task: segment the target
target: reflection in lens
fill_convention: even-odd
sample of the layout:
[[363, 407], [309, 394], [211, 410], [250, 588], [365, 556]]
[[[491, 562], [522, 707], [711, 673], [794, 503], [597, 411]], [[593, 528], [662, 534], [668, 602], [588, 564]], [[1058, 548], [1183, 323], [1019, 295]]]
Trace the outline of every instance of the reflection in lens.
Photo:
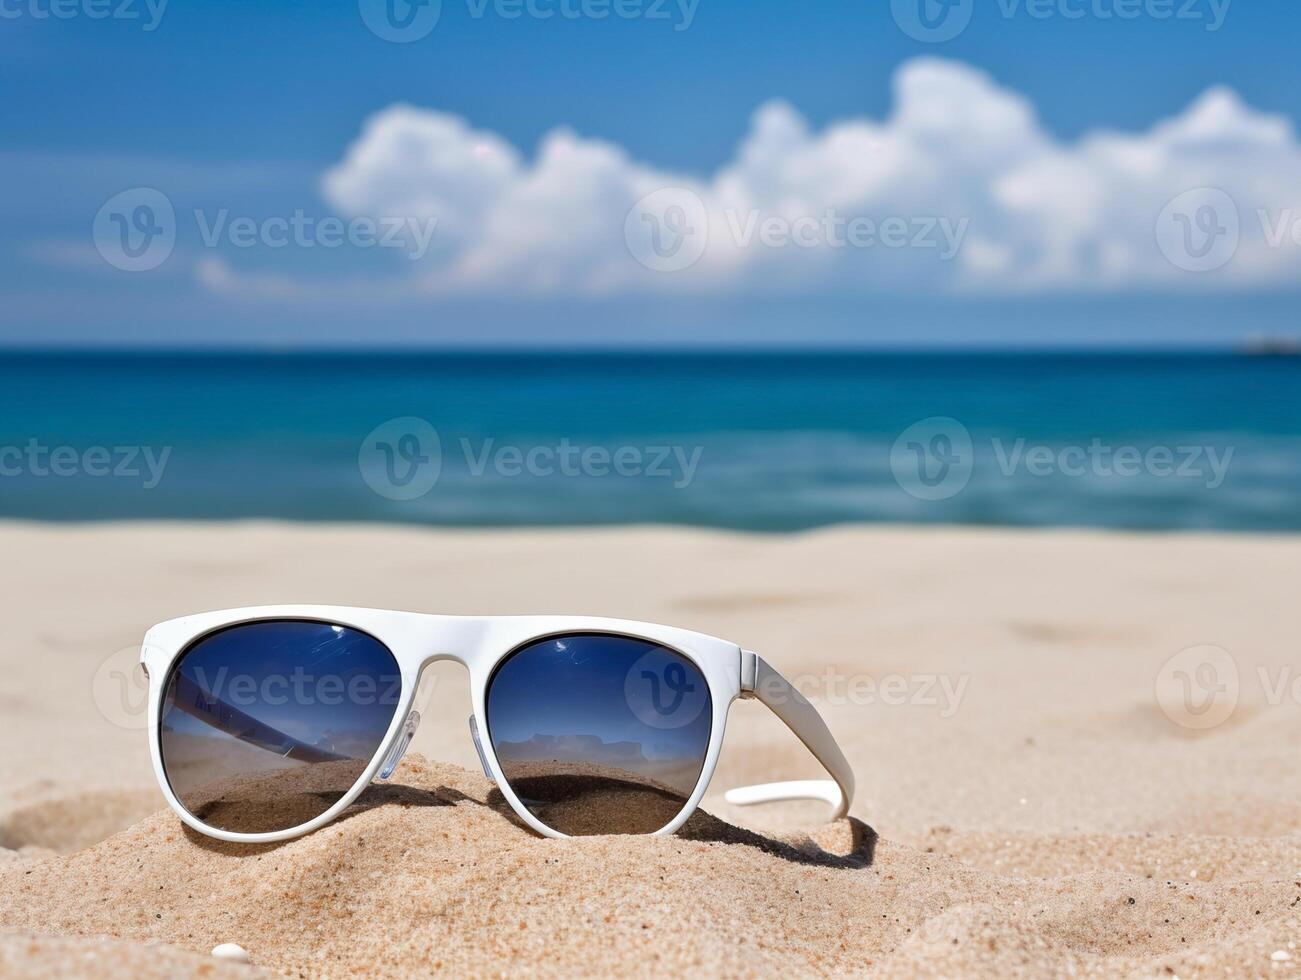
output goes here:
[[646, 640], [601, 634], [553, 636], [519, 649], [500, 664], [489, 683], [486, 706], [488, 733], [505, 778], [529, 811], [545, 825], [568, 835], [651, 833], [667, 825], [680, 813], [699, 780], [710, 741], [713, 706], [707, 682], [697, 667], [684, 656]]
[[325, 812], [358, 781], [380, 746], [397, 709], [401, 690], [400, 670], [393, 655], [373, 637], [351, 628], [313, 621], [264, 621], [230, 627], [200, 638], [177, 659], [166, 684], [160, 722], [162, 764], [172, 791], [187, 811], [207, 825], [225, 831], [245, 833], [275, 832], [302, 825]]

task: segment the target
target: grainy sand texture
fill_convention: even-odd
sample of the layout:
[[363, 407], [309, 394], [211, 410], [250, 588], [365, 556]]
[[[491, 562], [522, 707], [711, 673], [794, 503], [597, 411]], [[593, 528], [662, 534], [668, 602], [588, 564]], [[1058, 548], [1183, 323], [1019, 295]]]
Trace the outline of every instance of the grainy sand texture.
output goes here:
[[[1301, 538], [844, 527], [788, 537], [677, 530], [434, 531], [404, 528], [139, 523], [107, 526], [0, 524], [0, 582], [7, 612], [0, 622], [0, 977], [536, 975], [726, 975], [1290, 977], [1301, 970]], [[451, 613], [578, 613], [661, 621], [724, 636], [761, 653], [817, 703], [855, 768], [860, 788], [851, 820], [829, 824], [817, 803], [740, 810], [721, 801], [728, 786], [822, 775], [800, 743], [760, 704], [734, 704], [722, 761], [703, 808], [677, 836], [543, 840], [520, 825], [479, 770], [466, 722], [470, 707], [464, 671], [441, 664], [425, 679], [423, 723], [395, 779], [370, 789], [343, 819], [310, 836], [272, 846], [226, 845], [189, 832], [161, 802], [132, 685], [118, 674], [152, 623], [194, 611], [284, 602], [340, 603]], [[214, 960], [209, 950], [228, 941], [245, 947], [250, 965]]]

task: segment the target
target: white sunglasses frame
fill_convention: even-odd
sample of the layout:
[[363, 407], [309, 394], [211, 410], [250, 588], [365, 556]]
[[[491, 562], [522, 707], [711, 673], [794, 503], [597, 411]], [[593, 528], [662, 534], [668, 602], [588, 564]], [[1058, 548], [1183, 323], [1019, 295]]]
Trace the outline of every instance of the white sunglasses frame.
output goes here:
[[[819, 760], [834, 779], [774, 783], [731, 790], [724, 795], [729, 804], [748, 805], [798, 799], [819, 799], [834, 806], [834, 820], [847, 816], [855, 787], [851, 768], [816, 709], [760, 657], [732, 643], [702, 633], [650, 623], [584, 616], [453, 616], [326, 605], [277, 605], [215, 611], [173, 619], [152, 627], [146, 634], [140, 658], [149, 680], [148, 731], [151, 756], [158, 783], [169, 805], [183, 822], [204, 835], [229, 842], [264, 843], [293, 839], [325, 826], [347, 809], [387, 765], [390, 773], [405, 751], [419, 719], [413, 708], [420, 676], [428, 665], [448, 660], [463, 665], [469, 672], [473, 719], [486, 719], [485, 694], [494, 669], [503, 659], [531, 642], [562, 634], [591, 633], [623, 636], [651, 641], [681, 654], [697, 666], [708, 683], [713, 712], [709, 745], [699, 780], [679, 815], [652, 835], [670, 835], [686, 822], [705, 795], [720, 755], [729, 710], [734, 700], [754, 698], [767, 704]], [[399, 702], [382, 744], [354, 786], [326, 811], [308, 822], [285, 830], [265, 833], [236, 833], [208, 826], [191, 814], [174, 794], [162, 764], [160, 725], [165, 686], [175, 662], [196, 640], [227, 627], [274, 620], [316, 621], [358, 630], [381, 642], [395, 658], [402, 674]], [[549, 838], [569, 837], [539, 821], [520, 800], [502, 771], [489, 735], [474, 738], [484, 768], [516, 815], [533, 830]]]

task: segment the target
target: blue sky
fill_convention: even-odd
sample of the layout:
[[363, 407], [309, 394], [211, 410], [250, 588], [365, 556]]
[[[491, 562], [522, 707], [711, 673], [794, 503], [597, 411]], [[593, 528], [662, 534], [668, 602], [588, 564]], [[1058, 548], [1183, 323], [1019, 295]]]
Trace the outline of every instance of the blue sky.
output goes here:
[[[1064, 0], [1031, 10], [1023, 0], [977, 0], [964, 31], [952, 41], [925, 44], [906, 35], [885, 0], [794, 6], [757, 0], [643, 0], [637, 16], [563, 16], [597, 0], [533, 0], [554, 17], [515, 16], [508, 0], [442, 0], [436, 27], [413, 43], [388, 43], [366, 28], [358, 3], [192, 2], [129, 6], [139, 19], [91, 18], [87, 5], [125, 0], [67, 0], [66, 19], [44, 16], [51, 0], [0, 0], [0, 62], [5, 93], [0, 154], [0, 344], [348, 344], [755, 343], [954, 344], [1233, 343], [1251, 331], [1288, 330], [1296, 296], [1290, 224], [1297, 147], [1279, 127], [1301, 117], [1300, 9], [1291, 4], [1138, 1], [1137, 16], [1119, 17], [1116, 0]], [[971, 224], [959, 261], [937, 272], [930, 253], [768, 247], [758, 259], [712, 252], [682, 276], [614, 273], [597, 259], [621, 248], [629, 202], [654, 183], [689, 189], [717, 245], [717, 230], [745, 215], [842, 219], [902, 217], [915, 234], [936, 218]], [[880, 125], [898, 109], [904, 89], [917, 107], [987, 104], [994, 128], [1021, 99], [1034, 120], [989, 143], [1017, 159], [962, 169], [983, 133], [936, 141], [920, 164], [910, 157], [871, 190], [813, 193], [840, 177], [869, 179], [872, 166], [817, 142], [828, 126], [847, 120]], [[1209, 271], [1145, 265], [1143, 231], [1161, 220], [1161, 203], [1190, 190], [1189, 221], [1208, 213], [1204, 188], [1223, 189], [1240, 210], [1242, 249]], [[122, 272], [94, 252], [93, 221], [112, 196], [140, 186], [160, 190], [176, 212], [176, 248], [158, 268]], [[301, 212], [310, 218], [410, 220], [400, 231], [411, 248], [271, 246], [261, 225]], [[1115, 154], [1079, 149], [1098, 131], [1115, 131], [1176, 148], [1183, 184], [1097, 174]], [[203, 237], [222, 214], [259, 225], [254, 245]], [[536, 161], [558, 127], [574, 134], [549, 143], [555, 154], [592, 160], [553, 179]], [[426, 160], [469, 153], [451, 169], [400, 169], [401, 148], [415, 144]], [[917, 147], [917, 127], [884, 134], [860, 126], [865, 146]], [[742, 211], [719, 173], [745, 165], [747, 145], [763, 159], [745, 174]], [[411, 259], [416, 222], [433, 219], [430, 254]], [[1081, 214], [1043, 215], [1082, 181]], [[1133, 227], [1096, 227], [1100, 213], [1138, 212]], [[1161, 143], [1154, 126], [1184, 116], [1183, 136]], [[931, 186], [904, 181], [938, 159]], [[1189, 110], [1218, 85], [1234, 95]], [[480, 162], [502, 171], [488, 188], [479, 179]], [[389, 110], [380, 133], [367, 136], [366, 121]], [[497, 239], [477, 229], [494, 221], [505, 229]], [[1279, 240], [1253, 248], [1270, 226]]]

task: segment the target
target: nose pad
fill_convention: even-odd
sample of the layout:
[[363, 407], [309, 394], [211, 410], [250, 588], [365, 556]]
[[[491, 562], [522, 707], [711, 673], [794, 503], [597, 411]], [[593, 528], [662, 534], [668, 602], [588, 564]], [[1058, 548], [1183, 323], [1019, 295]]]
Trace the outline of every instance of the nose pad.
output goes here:
[[405, 753], [420, 722], [420, 714], [413, 709], [404, 723], [402, 732], [383, 764], [377, 776], [381, 779], [389, 779]]
[[475, 717], [471, 715], [468, 720], [469, 727], [479, 760], [485, 776], [491, 781], [495, 782], [494, 778], [489, 769], [483, 749], [480, 741], [479, 734]]

